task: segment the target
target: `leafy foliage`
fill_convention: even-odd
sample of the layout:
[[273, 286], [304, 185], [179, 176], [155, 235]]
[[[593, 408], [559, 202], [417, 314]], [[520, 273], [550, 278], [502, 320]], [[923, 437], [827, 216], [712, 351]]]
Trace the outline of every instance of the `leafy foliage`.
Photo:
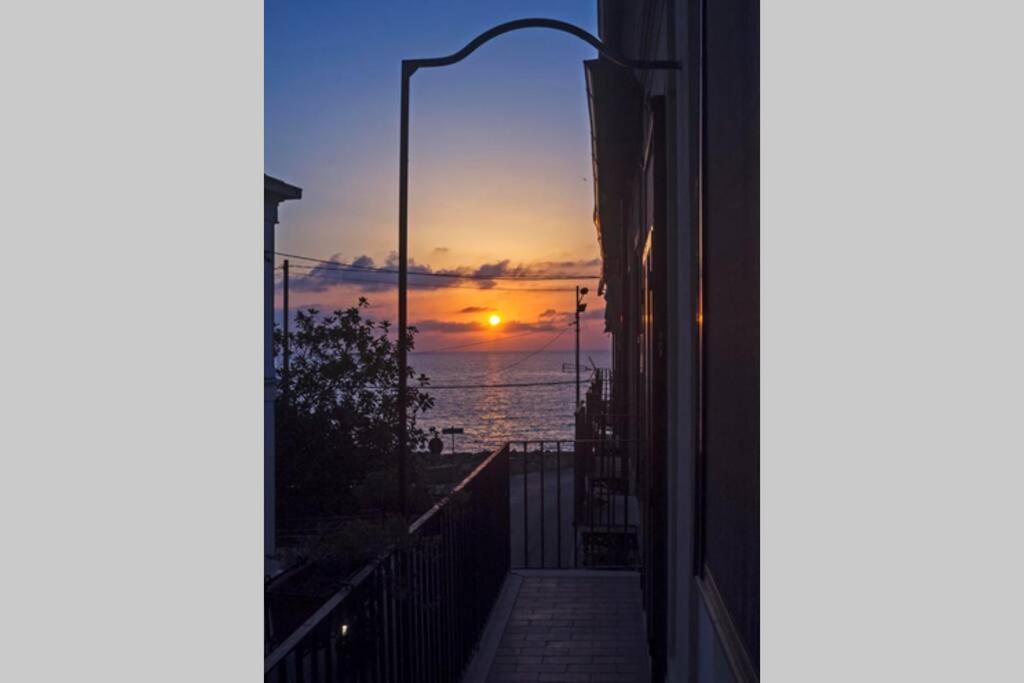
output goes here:
[[[289, 372], [285, 374], [282, 363], [278, 363], [279, 392], [276, 410], [279, 510], [282, 517], [315, 516], [347, 512], [361, 507], [354, 493], [370, 473], [396, 472], [398, 419], [397, 398], [398, 379], [397, 342], [389, 338], [390, 322], [370, 320], [362, 315], [369, 304], [362, 296], [357, 306], [323, 315], [315, 309], [298, 310], [288, 337], [290, 354]], [[408, 432], [410, 453], [424, 445], [427, 434], [417, 426], [416, 417], [433, 407], [433, 399], [423, 391], [430, 380], [408, 368]], [[283, 353], [284, 333], [277, 328], [274, 339], [275, 357]], [[375, 495], [373, 503], [391, 507], [395, 497]], [[406, 338], [409, 351], [414, 348], [415, 328], [410, 327]], [[415, 480], [413, 457], [409, 460], [410, 480]], [[397, 477], [391, 476], [392, 481], [397, 494]]]

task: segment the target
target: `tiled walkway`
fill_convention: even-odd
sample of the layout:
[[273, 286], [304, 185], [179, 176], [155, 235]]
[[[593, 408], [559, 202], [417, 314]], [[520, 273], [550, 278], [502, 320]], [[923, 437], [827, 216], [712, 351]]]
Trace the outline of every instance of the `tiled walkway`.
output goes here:
[[506, 620], [498, 641], [496, 629], [492, 628], [497, 647], [488, 653], [485, 645], [479, 655], [491, 658], [485, 681], [602, 681], [645, 682], [649, 680], [649, 664], [643, 619], [639, 575], [635, 572], [616, 572], [557, 570], [514, 570], [518, 590], [511, 611], [496, 609], [492, 619]]

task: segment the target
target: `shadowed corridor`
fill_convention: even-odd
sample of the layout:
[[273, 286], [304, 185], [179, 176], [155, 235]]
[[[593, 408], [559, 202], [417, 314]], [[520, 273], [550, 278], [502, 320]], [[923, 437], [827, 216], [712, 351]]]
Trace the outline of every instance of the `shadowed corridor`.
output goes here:
[[644, 682], [649, 680], [649, 664], [643, 617], [639, 573], [631, 571], [554, 570], [513, 570], [488, 624], [479, 649], [463, 681], [603, 681]]

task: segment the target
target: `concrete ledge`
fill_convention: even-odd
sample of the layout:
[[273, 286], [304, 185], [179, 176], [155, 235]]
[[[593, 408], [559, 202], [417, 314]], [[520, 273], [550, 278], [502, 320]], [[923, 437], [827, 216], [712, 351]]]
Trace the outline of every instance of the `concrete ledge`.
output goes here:
[[484, 683], [487, 677], [506, 627], [511, 617], [523, 579], [516, 571], [512, 571], [506, 578], [504, 584], [487, 622], [476, 651], [462, 678], [462, 683]]
[[634, 569], [612, 570], [570, 569], [512, 569], [511, 574], [529, 578], [626, 578], [638, 575], [638, 570]]

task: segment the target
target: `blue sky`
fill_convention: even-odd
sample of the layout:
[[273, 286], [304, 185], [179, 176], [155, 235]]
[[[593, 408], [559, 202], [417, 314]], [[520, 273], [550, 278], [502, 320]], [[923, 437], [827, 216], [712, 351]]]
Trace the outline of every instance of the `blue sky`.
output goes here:
[[[499, 37], [456, 66], [418, 72], [412, 80], [410, 164], [410, 256], [434, 268], [474, 267], [507, 259], [514, 265], [546, 262], [591, 261], [599, 255], [592, 215], [593, 195], [585, 83], [581, 61], [596, 56], [592, 47], [564, 33], [532, 28]], [[351, 261], [365, 254], [381, 264], [397, 246], [397, 176], [400, 61], [405, 58], [438, 56], [456, 51], [481, 32], [503, 21], [534, 16], [563, 19], [596, 34], [596, 1], [546, 2], [515, 1], [286, 2], [267, 0], [265, 7], [265, 160], [267, 173], [304, 188], [304, 199], [284, 205], [278, 230], [278, 250]], [[412, 303], [411, 316], [436, 318], [450, 305], [423, 297]], [[538, 313], [551, 308], [550, 297], [530, 296]], [[388, 294], [375, 297], [385, 307], [392, 297]], [[339, 291], [334, 298], [352, 297], [352, 291]], [[576, 272], [596, 272], [596, 267], [579, 267]], [[513, 316], [529, 315], [521, 305]]]

